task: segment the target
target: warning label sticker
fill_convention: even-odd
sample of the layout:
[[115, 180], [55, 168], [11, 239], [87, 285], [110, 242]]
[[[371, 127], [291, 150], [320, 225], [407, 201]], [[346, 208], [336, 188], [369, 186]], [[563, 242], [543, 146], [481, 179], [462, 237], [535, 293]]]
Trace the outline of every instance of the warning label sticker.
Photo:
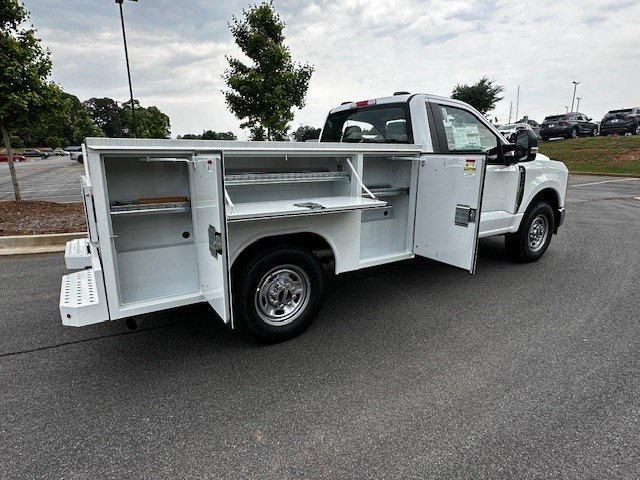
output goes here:
[[475, 162], [477, 162], [473, 159], [467, 159], [465, 163], [464, 169], [464, 173], [463, 173], [465, 177], [470, 177], [474, 178], [476, 174], [476, 166]]

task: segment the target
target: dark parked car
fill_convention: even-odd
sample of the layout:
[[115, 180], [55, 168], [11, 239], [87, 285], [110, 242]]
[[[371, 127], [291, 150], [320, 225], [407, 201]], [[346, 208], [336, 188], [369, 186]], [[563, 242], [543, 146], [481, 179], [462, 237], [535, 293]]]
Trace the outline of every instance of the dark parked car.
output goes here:
[[619, 134], [623, 134], [630, 133], [636, 135], [640, 135], [640, 107], [639, 107], [609, 111], [602, 119], [600, 127], [600, 135]]
[[574, 138], [585, 135], [594, 136], [598, 134], [598, 128], [597, 124], [592, 122], [592, 119], [583, 114], [575, 112], [561, 115], [549, 116], [545, 118], [541, 126], [540, 135], [543, 140], [547, 140], [555, 137]]
[[25, 149], [23, 153], [24, 157], [34, 157], [47, 158], [48, 155], [44, 152], [37, 149]]

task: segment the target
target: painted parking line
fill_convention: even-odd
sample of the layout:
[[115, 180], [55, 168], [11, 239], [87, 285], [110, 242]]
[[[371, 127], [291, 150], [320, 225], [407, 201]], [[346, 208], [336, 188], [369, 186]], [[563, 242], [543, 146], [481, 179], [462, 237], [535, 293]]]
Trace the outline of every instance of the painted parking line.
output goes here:
[[579, 184], [571, 185], [568, 187], [580, 187], [594, 185], [609, 183], [621, 182], [632, 181], [639, 181], [640, 179], [640, 178], [625, 178], [623, 179], [609, 180], [594, 182]]

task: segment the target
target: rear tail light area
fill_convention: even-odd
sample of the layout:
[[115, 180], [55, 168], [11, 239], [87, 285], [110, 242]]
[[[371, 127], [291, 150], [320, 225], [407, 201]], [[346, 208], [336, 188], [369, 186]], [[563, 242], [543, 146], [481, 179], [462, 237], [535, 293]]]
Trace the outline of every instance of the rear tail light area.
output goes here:
[[377, 104], [375, 99], [371, 99], [373, 100], [367, 100], [359, 101], [355, 102], [356, 107], [364, 107]]

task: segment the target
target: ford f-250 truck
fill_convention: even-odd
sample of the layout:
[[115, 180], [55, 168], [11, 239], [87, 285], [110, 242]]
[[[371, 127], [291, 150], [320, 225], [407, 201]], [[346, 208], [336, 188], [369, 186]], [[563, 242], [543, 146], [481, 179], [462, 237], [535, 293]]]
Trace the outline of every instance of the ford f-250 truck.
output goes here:
[[88, 238], [68, 243], [65, 256], [68, 268], [77, 270], [63, 277], [60, 304], [63, 325], [80, 326], [120, 319], [198, 302], [208, 302], [223, 322], [232, 327], [239, 325], [261, 340], [280, 341], [302, 333], [321, 308], [325, 272], [329, 267], [336, 274], [421, 256], [475, 272], [478, 238], [504, 234], [507, 253], [518, 262], [538, 261], [562, 223], [568, 172], [564, 165], [537, 153], [537, 138], [528, 131], [521, 131], [512, 145], [476, 110], [460, 101], [423, 94], [399, 94], [390, 97], [346, 103], [330, 111], [318, 143], [115, 139], [87, 138], [84, 145], [85, 173], [81, 183], [88, 224]]

